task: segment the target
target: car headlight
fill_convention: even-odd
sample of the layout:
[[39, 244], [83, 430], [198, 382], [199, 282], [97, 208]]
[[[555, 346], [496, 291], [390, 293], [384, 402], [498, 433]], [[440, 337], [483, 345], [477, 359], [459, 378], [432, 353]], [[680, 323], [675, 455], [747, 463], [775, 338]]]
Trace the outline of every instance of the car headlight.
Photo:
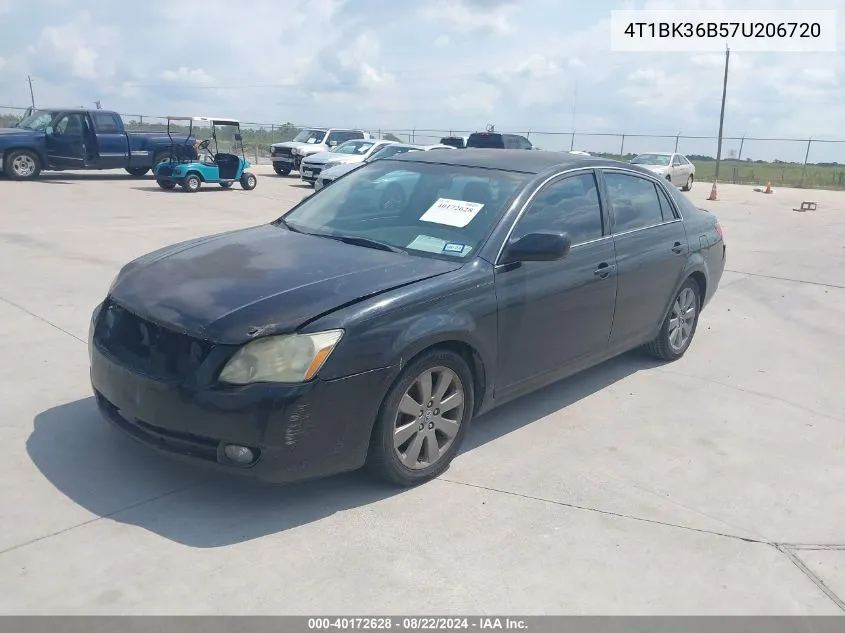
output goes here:
[[331, 161], [327, 163], [326, 162], [324, 169], [330, 169], [337, 166], [342, 164], [343, 161]]
[[337, 345], [343, 334], [343, 330], [332, 330], [317, 333], [271, 336], [255, 340], [241, 347], [225, 365], [219, 377], [220, 382], [235, 385], [243, 385], [261, 382], [299, 383], [308, 381], [316, 375]]

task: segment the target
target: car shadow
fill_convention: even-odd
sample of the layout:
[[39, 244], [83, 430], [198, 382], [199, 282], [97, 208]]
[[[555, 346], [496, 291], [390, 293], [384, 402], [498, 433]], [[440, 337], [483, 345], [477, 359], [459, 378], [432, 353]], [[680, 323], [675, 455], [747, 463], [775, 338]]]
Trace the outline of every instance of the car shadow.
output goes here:
[[[361, 507], [403, 493], [403, 489], [379, 483], [362, 471], [288, 485], [271, 485], [164, 457], [124, 436], [101, 418], [92, 396], [77, 401], [53, 407], [37, 415], [25, 448], [34, 464], [48, 481], [72, 501], [97, 516], [146, 529], [172, 541], [196, 548], [213, 548], [236, 544], [301, 526], [352, 508]], [[475, 420], [461, 452], [469, 452], [582, 399], [634, 373], [656, 366], [656, 362], [634, 351], [507, 404]]]
[[[181, 187], [177, 187], [171, 190], [167, 190], [163, 189], [157, 185], [152, 186], [140, 186], [130, 187], [132, 190], [148, 192], [159, 192], [165, 194], [183, 194], [187, 193]], [[241, 188], [239, 186], [226, 189], [213, 184], [204, 184], [196, 193], [207, 193], [213, 191], [236, 191]]]
[[32, 180], [31, 182], [72, 181], [91, 181], [114, 180], [122, 181], [131, 180], [150, 180], [155, 178], [149, 173], [143, 176], [134, 176], [124, 172], [116, 173], [94, 170], [87, 172], [42, 172], [37, 179]]

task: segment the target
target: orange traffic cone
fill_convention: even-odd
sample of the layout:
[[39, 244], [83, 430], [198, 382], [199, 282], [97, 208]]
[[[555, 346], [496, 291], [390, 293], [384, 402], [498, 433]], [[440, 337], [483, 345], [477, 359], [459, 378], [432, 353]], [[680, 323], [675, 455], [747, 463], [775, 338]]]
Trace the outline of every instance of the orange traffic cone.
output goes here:
[[772, 189], [771, 182], [768, 182], [764, 191], [762, 192], [766, 194], [770, 194], [772, 193]]
[[714, 182], [712, 186], [710, 196], [706, 199], [710, 201], [714, 201], [718, 200], [717, 193], [717, 186], [715, 182]]

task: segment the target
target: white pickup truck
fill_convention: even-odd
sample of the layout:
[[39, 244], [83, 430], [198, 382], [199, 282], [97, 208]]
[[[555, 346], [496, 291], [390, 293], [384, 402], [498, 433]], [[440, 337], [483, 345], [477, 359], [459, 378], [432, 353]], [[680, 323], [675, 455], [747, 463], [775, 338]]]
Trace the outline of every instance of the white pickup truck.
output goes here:
[[373, 138], [369, 133], [361, 130], [345, 129], [304, 128], [292, 141], [271, 144], [271, 156], [275, 172], [281, 176], [288, 176], [292, 170], [298, 171], [303, 158], [315, 153], [327, 151], [349, 140]]

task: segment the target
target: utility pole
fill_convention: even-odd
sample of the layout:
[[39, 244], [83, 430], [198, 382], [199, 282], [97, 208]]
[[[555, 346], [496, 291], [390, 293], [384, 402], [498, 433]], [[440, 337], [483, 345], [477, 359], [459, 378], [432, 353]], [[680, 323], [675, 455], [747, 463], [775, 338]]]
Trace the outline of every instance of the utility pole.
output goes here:
[[717, 184], [719, 177], [719, 171], [721, 156], [723, 133], [723, 129], [726, 100], [726, 93], [728, 78], [730, 49], [726, 45], [726, 55], [723, 88], [718, 137], [716, 162], [714, 180], [708, 200], [718, 200], [717, 193]]
[[27, 81], [28, 81], [31, 98], [31, 103], [33, 110], [35, 109], [35, 105], [34, 94], [32, 84], [32, 80], [30, 75], [27, 75]]

